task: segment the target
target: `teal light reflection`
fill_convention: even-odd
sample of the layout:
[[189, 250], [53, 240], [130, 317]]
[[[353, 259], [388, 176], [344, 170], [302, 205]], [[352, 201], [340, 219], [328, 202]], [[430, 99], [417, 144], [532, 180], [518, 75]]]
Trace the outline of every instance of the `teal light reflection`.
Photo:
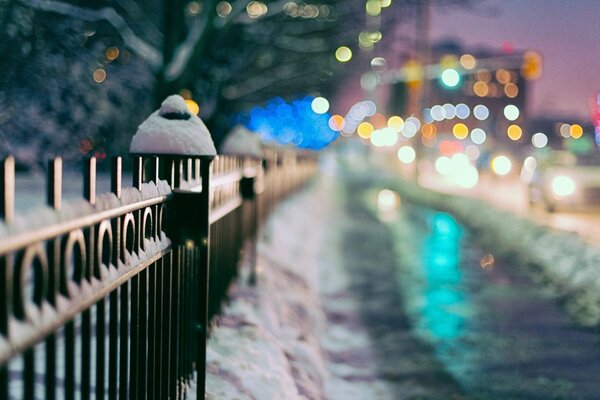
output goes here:
[[423, 277], [424, 283], [421, 313], [420, 329], [425, 331], [426, 335], [435, 341], [454, 339], [460, 338], [464, 334], [465, 324], [465, 318], [461, 311], [466, 305], [467, 300], [459, 285], [462, 279], [460, 263], [461, 240], [463, 232], [459, 224], [449, 214], [437, 212], [429, 217], [430, 231], [423, 245]]

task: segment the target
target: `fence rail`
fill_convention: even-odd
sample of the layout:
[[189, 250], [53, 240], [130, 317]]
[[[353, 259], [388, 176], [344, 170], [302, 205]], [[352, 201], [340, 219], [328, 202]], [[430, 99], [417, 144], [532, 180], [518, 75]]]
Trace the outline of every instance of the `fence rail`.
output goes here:
[[122, 158], [112, 160], [111, 193], [96, 194], [96, 160], [85, 159], [83, 199], [66, 203], [62, 201], [62, 164], [59, 158], [49, 162], [47, 184], [47, 204], [51, 209], [24, 217], [15, 215], [15, 181], [14, 160], [10, 157], [0, 163], [0, 399], [188, 399], [193, 385], [198, 398], [204, 398], [206, 343], [210, 323], [219, 312], [238, 267], [244, 249], [249, 249], [252, 258], [252, 241], [258, 226], [281, 198], [302, 186], [317, 170], [314, 156], [272, 151], [263, 159], [226, 156], [197, 157], [133, 155], [133, 182], [131, 187], [122, 187]]

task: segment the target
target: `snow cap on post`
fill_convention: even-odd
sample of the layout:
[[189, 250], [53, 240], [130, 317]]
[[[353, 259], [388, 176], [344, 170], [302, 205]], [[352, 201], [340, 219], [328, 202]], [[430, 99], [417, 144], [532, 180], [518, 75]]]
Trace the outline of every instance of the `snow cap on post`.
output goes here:
[[130, 152], [140, 154], [162, 154], [196, 156], [216, 156], [216, 150], [210, 133], [201, 119], [189, 111], [184, 99], [178, 95], [171, 95], [162, 102], [160, 109], [152, 113], [139, 127], [131, 142]]
[[220, 153], [224, 154], [244, 156], [251, 156], [257, 158], [263, 158], [264, 154], [261, 139], [259, 134], [252, 131], [241, 125], [237, 125], [229, 132], [224, 141], [220, 147]]

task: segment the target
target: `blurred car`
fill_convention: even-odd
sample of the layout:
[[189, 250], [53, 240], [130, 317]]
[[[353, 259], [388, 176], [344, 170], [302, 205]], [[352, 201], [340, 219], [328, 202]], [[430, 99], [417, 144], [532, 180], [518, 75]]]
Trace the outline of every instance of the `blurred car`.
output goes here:
[[539, 160], [529, 156], [525, 161], [521, 173], [522, 178], [528, 185], [529, 201], [531, 205], [542, 204], [548, 212], [553, 212], [559, 209], [594, 208], [600, 207], [600, 154], [596, 152], [578, 155], [564, 151], [554, 151], [547, 159]]

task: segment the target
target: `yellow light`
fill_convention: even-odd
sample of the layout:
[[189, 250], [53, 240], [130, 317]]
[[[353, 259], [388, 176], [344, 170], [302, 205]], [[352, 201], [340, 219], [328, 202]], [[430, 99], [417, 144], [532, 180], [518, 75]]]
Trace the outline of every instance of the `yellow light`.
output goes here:
[[107, 59], [107, 60], [112, 61], [116, 59], [119, 55], [120, 52], [118, 48], [116, 47], [110, 47], [106, 50], [105, 55]]
[[476, 95], [480, 97], [484, 97], [488, 95], [489, 89], [487, 83], [483, 81], [477, 81], [473, 86], [473, 90]]
[[381, 4], [379, 0], [368, 0], [365, 5], [367, 14], [370, 16], [376, 16], [380, 15], [381, 11]]
[[509, 83], [505, 85], [504, 90], [505, 95], [510, 98], [514, 98], [518, 95], [519, 91], [518, 86], [513, 83]]
[[391, 0], [380, 0], [380, 4], [381, 8], [385, 8], [390, 6], [391, 4]]
[[477, 62], [474, 56], [470, 54], [463, 54], [460, 58], [459, 60], [462, 67], [466, 69], [470, 70], [476, 67], [477, 63]]
[[442, 56], [439, 62], [440, 66], [442, 69], [455, 68], [458, 62], [458, 61], [455, 55], [445, 55], [443, 56]]
[[229, 2], [225, 1], [221, 1], [216, 7], [217, 13], [219, 17], [225, 17], [229, 16], [232, 11], [232, 6]]
[[96, 83], [100, 83], [104, 82], [107, 76], [105, 69], [99, 68], [93, 71], [93, 79]]
[[371, 123], [367, 122], [363, 122], [359, 124], [357, 128], [357, 132], [360, 137], [364, 139], [369, 139], [373, 133], [374, 129], [373, 125]]
[[458, 123], [453, 126], [452, 131], [454, 136], [458, 139], [464, 139], [468, 136], [469, 132], [469, 130], [467, 126], [463, 123]]
[[404, 124], [404, 120], [401, 117], [397, 116], [393, 116], [388, 119], [387, 125], [391, 128], [396, 129], [394, 130], [399, 131], [403, 128]]
[[352, 57], [352, 53], [351, 49], [346, 46], [341, 46], [336, 50], [335, 55], [336, 59], [340, 62], [349, 62]]
[[437, 128], [434, 124], [422, 124], [421, 131], [424, 138], [432, 138], [436, 136], [437, 132]]
[[185, 100], [185, 102], [190, 112], [194, 114], [194, 115], [198, 115], [199, 111], [199, 107], [198, 103], [193, 100], [189, 99], [187, 100]]
[[571, 125], [569, 130], [570, 130], [571, 137], [575, 139], [581, 138], [583, 134], [583, 128], [578, 124], [575, 124]]
[[510, 139], [514, 141], [515, 141], [519, 140], [522, 136], [522, 130], [519, 125], [513, 124], [507, 128], [507, 134]]

